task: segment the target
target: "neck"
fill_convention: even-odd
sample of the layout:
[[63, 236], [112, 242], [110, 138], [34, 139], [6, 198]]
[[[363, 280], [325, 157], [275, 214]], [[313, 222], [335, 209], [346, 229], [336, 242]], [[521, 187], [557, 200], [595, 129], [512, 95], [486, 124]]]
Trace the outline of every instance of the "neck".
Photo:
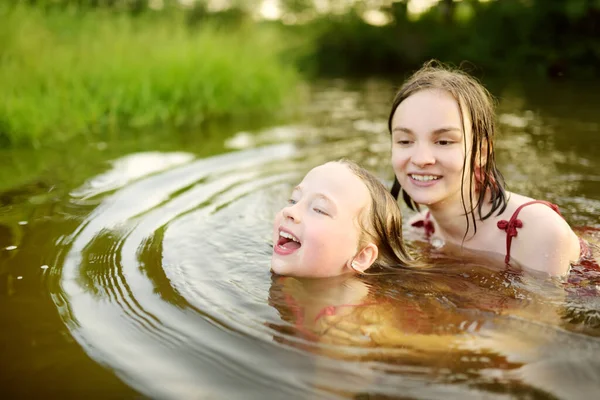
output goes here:
[[[474, 227], [475, 221], [478, 225], [482, 222], [476, 207], [472, 215], [470, 211], [469, 198], [465, 196], [465, 201], [466, 207], [463, 206], [462, 201], [460, 198], [430, 205], [429, 208], [431, 214], [438, 226], [439, 234], [447, 241], [460, 244], [464, 241], [469, 241], [475, 231]], [[484, 197], [484, 213], [490, 199]], [[476, 203], [477, 199], [476, 193], [473, 196], [473, 202]], [[465, 207], [467, 211], [465, 216]]]

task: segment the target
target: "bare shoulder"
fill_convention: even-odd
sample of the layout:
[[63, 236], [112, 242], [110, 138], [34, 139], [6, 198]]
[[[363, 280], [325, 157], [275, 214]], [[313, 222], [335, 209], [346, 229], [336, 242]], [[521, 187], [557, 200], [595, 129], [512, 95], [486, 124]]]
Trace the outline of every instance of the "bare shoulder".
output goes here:
[[580, 251], [578, 238], [565, 220], [553, 209], [547, 205], [540, 203], [535, 203], [523, 208], [517, 217], [523, 225], [518, 229], [518, 235], [513, 241], [511, 251], [511, 257], [524, 267], [546, 272], [552, 275], [562, 275], [568, 271], [570, 264], [578, 260]]

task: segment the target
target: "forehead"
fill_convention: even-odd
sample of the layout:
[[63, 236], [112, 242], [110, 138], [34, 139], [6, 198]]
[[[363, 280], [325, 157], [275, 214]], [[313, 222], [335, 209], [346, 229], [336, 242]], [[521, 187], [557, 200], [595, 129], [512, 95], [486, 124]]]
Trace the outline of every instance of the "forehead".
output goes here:
[[314, 168], [306, 175], [301, 184], [303, 191], [318, 192], [330, 198], [340, 206], [346, 206], [351, 209], [359, 209], [369, 204], [370, 194], [366, 186], [361, 179], [354, 174], [348, 167], [340, 163], [335, 162], [331, 162]]
[[[414, 130], [424, 129], [429, 130], [434, 130], [441, 127], [456, 127], [462, 129], [459, 104], [457, 100], [447, 91], [439, 89], [425, 89], [417, 92], [411, 95], [400, 103], [396, 110], [392, 119], [392, 128], [400, 126]], [[463, 116], [467, 130], [470, 128], [470, 117], [466, 108], [463, 105]]]

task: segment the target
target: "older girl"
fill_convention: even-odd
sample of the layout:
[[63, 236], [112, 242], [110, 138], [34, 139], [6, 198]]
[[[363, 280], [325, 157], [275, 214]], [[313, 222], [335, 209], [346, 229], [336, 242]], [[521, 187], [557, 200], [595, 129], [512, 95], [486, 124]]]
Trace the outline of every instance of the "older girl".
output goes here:
[[506, 191], [503, 179], [495, 164], [494, 139], [496, 131], [493, 99], [487, 90], [471, 76], [430, 62], [410, 77], [404, 84], [394, 99], [389, 119], [389, 128], [392, 139], [392, 164], [396, 178], [392, 193], [397, 198], [400, 192], [410, 208], [418, 210], [420, 204], [428, 207], [410, 223], [437, 247], [454, 247], [503, 255], [504, 262], [556, 275], [566, 274], [571, 263], [577, 262], [586, 250], [585, 243], [579, 239], [561, 215], [556, 205]]

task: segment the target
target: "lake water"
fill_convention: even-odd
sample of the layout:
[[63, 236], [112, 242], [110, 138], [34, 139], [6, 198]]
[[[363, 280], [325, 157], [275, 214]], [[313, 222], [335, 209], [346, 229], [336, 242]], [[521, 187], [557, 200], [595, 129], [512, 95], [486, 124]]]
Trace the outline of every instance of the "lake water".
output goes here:
[[[576, 267], [569, 281], [545, 279], [514, 270], [496, 268], [442, 256], [415, 242], [410, 245], [426, 254], [435, 267], [425, 272], [403, 272], [395, 276], [310, 281], [272, 276], [269, 267], [272, 214], [284, 204], [291, 189], [311, 167], [343, 156], [361, 163], [389, 184], [391, 177], [386, 119], [395, 85], [382, 79], [359, 82], [329, 80], [315, 83], [293, 118], [269, 124], [254, 122], [187, 132], [109, 138], [38, 152], [23, 150], [1, 151], [3, 190], [0, 194], [0, 297], [2, 392], [13, 397], [70, 397], [211, 399], [346, 398], [594, 398], [600, 389], [600, 273]], [[510, 190], [559, 204], [567, 220], [592, 243], [600, 243], [600, 115], [600, 91], [565, 83], [521, 86], [491, 83], [492, 90], [499, 98], [498, 161]]]

